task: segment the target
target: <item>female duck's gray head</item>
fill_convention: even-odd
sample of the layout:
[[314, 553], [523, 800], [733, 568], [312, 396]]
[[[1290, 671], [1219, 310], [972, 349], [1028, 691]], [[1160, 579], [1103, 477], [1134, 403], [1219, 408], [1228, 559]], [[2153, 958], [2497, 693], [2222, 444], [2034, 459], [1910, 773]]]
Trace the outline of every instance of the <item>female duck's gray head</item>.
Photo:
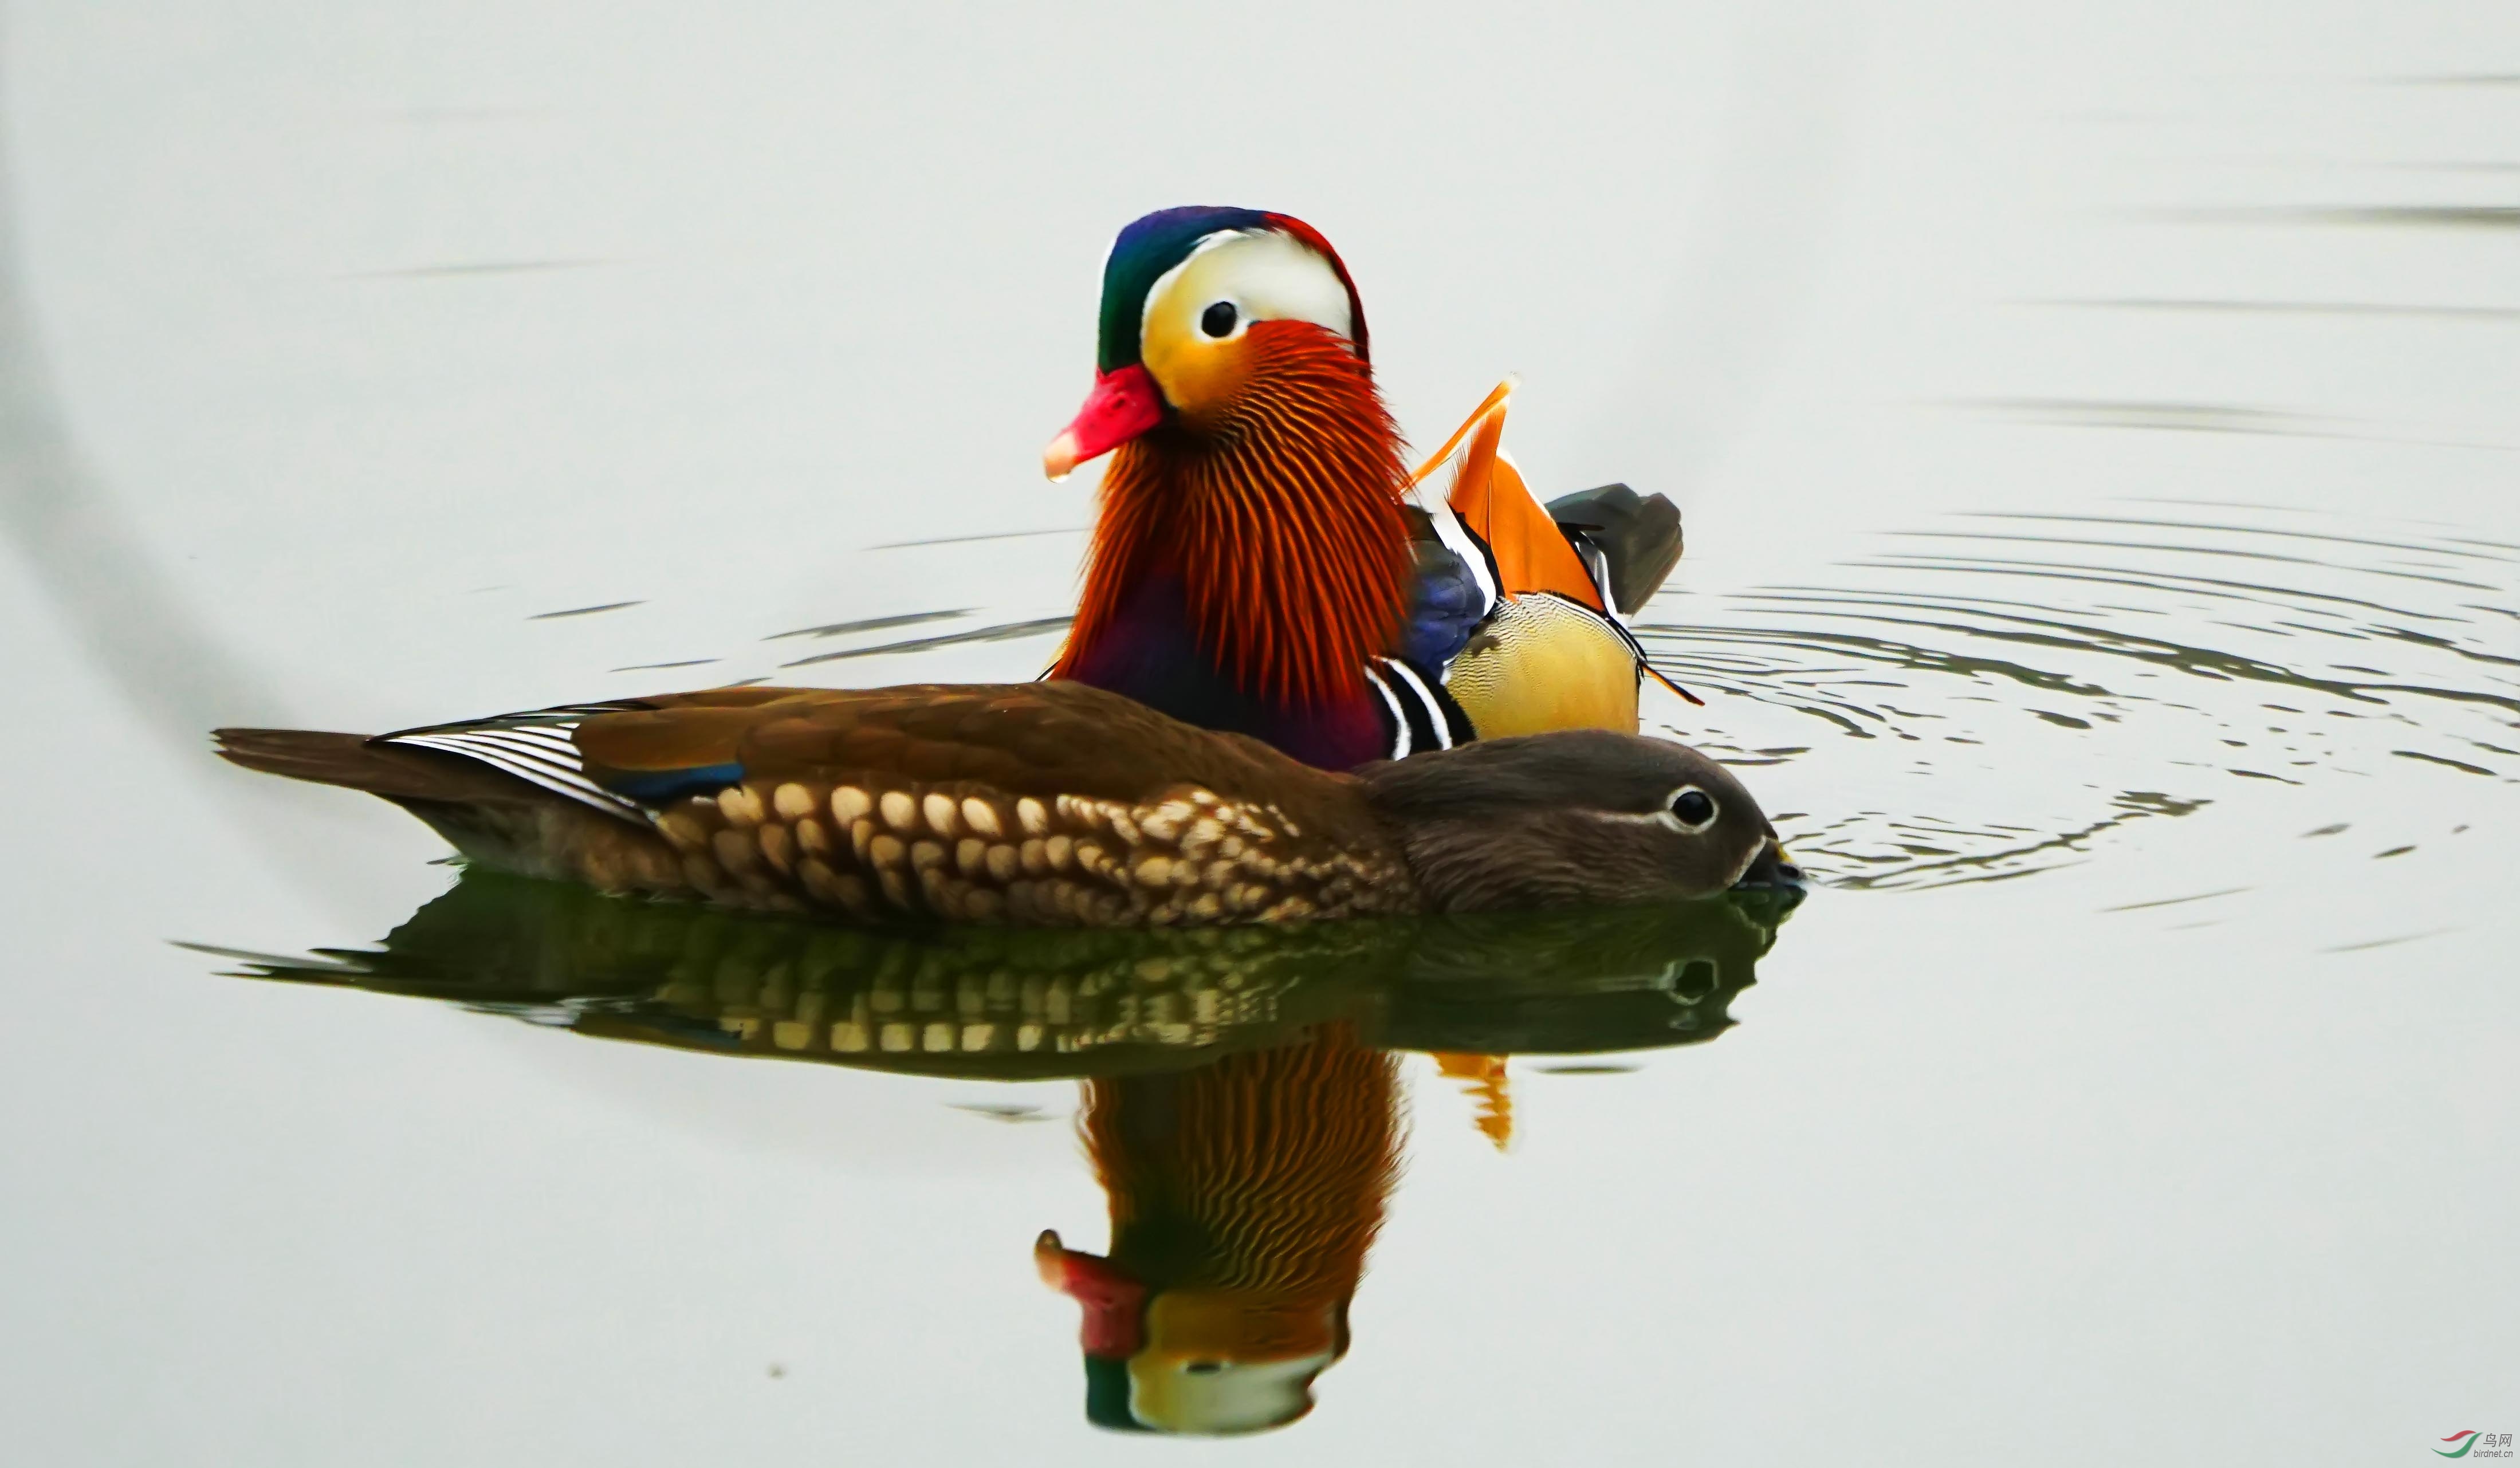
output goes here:
[[1801, 880], [1757, 803], [1729, 770], [1691, 748], [1667, 741], [1588, 729], [1492, 740], [1359, 770], [1372, 802], [1398, 828], [1426, 908], [1446, 912], [1621, 904], [1688, 899], [1733, 887], [1792, 884]]

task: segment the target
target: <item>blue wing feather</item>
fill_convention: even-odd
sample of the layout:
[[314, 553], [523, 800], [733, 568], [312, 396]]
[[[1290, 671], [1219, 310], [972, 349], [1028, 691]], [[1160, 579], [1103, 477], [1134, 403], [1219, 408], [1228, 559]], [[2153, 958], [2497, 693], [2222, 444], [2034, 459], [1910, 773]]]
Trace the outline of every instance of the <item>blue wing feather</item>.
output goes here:
[[1416, 542], [1418, 553], [1411, 604], [1400, 640], [1400, 656], [1421, 669], [1444, 670], [1466, 645], [1488, 609], [1485, 592], [1470, 566], [1439, 542], [1429, 539]]
[[711, 795], [742, 780], [745, 768], [737, 761], [676, 770], [627, 772], [608, 769], [593, 777], [604, 788], [650, 807], [660, 807], [690, 795]]

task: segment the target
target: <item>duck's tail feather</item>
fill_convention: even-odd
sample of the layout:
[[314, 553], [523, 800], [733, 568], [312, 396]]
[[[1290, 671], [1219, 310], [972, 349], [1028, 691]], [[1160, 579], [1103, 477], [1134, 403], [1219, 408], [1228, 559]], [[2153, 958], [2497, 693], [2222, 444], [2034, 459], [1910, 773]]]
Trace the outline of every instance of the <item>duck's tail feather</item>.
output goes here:
[[469, 804], [531, 801], [547, 797], [526, 782], [477, 762], [429, 750], [375, 741], [360, 734], [313, 731], [229, 728], [212, 731], [218, 755], [235, 764], [260, 773], [363, 791], [391, 800]]
[[1622, 482], [1565, 495], [1547, 504], [1547, 513], [1561, 529], [1588, 541], [1602, 554], [1612, 599], [1621, 614], [1635, 615], [1659, 589], [1683, 556], [1684, 542], [1680, 512], [1664, 495], [1641, 496]]
[[473, 862], [520, 875], [583, 883], [607, 892], [681, 898], [699, 896], [669, 844], [652, 827], [466, 755], [348, 734], [291, 730], [223, 729], [212, 732], [220, 756], [252, 771], [375, 794], [414, 815]]

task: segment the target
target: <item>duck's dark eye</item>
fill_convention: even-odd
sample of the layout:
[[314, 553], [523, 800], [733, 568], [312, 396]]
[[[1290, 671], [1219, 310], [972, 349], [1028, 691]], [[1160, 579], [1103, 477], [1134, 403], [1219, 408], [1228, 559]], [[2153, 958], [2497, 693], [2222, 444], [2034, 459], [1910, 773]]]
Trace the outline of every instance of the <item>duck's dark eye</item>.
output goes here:
[[1716, 802], [1702, 790], [1692, 787], [1682, 790], [1674, 797], [1670, 809], [1677, 820], [1686, 827], [1698, 829], [1714, 823], [1718, 812]]
[[1207, 307], [1200, 318], [1200, 326], [1203, 333], [1213, 338], [1224, 338], [1234, 331], [1239, 319], [1237, 307], [1231, 301], [1218, 301]]

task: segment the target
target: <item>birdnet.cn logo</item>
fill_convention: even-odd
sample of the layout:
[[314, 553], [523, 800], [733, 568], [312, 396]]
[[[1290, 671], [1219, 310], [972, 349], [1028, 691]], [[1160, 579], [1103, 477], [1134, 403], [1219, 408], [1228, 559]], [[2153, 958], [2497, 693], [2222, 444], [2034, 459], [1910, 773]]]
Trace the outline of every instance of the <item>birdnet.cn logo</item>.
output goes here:
[[2433, 1449], [2437, 1455], [2449, 1458], [2509, 1458], [2514, 1455], [2512, 1433], [2480, 1433], [2474, 1430], [2463, 1430], [2440, 1440], [2450, 1446]]

